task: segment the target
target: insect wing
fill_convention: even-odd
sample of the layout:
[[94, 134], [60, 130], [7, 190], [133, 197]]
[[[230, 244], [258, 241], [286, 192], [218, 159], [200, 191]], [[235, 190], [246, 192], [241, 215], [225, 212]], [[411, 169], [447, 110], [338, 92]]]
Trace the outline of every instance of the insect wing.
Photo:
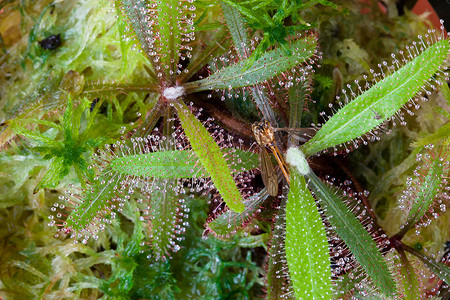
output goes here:
[[295, 140], [302, 144], [305, 143], [311, 139], [316, 133], [316, 129], [312, 128], [274, 128], [275, 131], [283, 131], [288, 133], [290, 139]]
[[265, 186], [269, 194], [269, 195], [274, 196], [274, 197], [278, 195], [278, 178], [271, 160], [269, 155], [266, 149], [265, 148], [261, 148], [259, 155], [260, 166], [262, 179]]

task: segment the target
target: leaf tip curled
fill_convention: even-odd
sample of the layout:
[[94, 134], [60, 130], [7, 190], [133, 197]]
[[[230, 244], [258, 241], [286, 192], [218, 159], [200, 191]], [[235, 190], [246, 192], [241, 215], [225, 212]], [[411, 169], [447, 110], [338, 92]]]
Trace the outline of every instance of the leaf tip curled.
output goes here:
[[286, 162], [296, 169], [300, 174], [305, 175], [309, 174], [310, 170], [308, 163], [304, 154], [299, 148], [295, 147], [291, 147], [287, 150], [286, 157]]

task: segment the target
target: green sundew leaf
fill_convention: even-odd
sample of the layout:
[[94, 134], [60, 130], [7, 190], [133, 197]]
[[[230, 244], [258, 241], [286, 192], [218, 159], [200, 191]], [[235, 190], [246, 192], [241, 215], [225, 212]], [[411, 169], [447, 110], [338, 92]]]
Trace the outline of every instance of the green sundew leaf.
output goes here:
[[[313, 138], [301, 147], [303, 152], [308, 156], [312, 155], [322, 150], [347, 142], [364, 135], [378, 126], [394, 115], [406, 103], [419, 92], [431, 77], [437, 72], [449, 53], [450, 45], [448, 40], [444, 39], [437, 42], [429, 46], [420, 54], [390, 75], [379, 81], [369, 89], [339, 110], [335, 115], [326, 122]], [[425, 47], [422, 43], [420, 46]]]
[[232, 37], [234, 45], [240, 58], [243, 59], [247, 57], [248, 47], [249, 43], [248, 34], [246, 23], [243, 17], [236, 8], [229, 5], [224, 2], [221, 2], [222, 8], [227, 25]]
[[113, 197], [119, 184], [121, 177], [116, 174], [109, 178], [100, 178], [94, 181], [91, 186], [83, 195], [78, 204], [71, 212], [66, 221], [65, 228], [66, 230], [84, 234], [91, 235], [95, 230], [95, 228], [87, 228], [90, 226], [97, 226], [105, 216], [104, 215], [105, 211], [111, 203]]
[[232, 172], [232, 174], [246, 171], [258, 168], [259, 166], [258, 154], [253, 152], [234, 148], [223, 148], [222, 151], [224, 153], [226, 161]]
[[[301, 128], [301, 123], [302, 115], [304, 111], [304, 107], [303, 106], [310, 93], [311, 78], [307, 80], [295, 83], [288, 91], [289, 95], [290, 114], [289, 119], [289, 128]], [[289, 143], [293, 145], [292, 141], [293, 137], [290, 137]]]
[[295, 299], [294, 295], [292, 293], [286, 294], [286, 286], [289, 286], [288, 280], [289, 276], [288, 272], [288, 267], [286, 264], [285, 250], [284, 246], [285, 228], [285, 217], [284, 219], [286, 198], [281, 199], [280, 207], [275, 217], [275, 221], [272, 230], [270, 244], [268, 251], [268, 258], [269, 258], [267, 270], [267, 289], [266, 300]]
[[179, 215], [180, 207], [179, 197], [173, 188], [177, 185], [176, 179], [157, 179], [154, 186], [155, 186], [150, 195], [152, 201], [151, 201], [148, 212], [148, 217], [146, 217], [150, 225], [150, 231], [151, 246], [156, 259], [165, 261], [169, 257], [171, 257], [170, 252], [173, 250], [177, 251], [176, 246], [177, 248], [175, 237], [176, 226], [182, 222], [182, 217]]
[[153, 50], [153, 44], [152, 40], [154, 37], [149, 15], [148, 11], [150, 8], [147, 1], [133, 0], [124, 0], [120, 1], [116, 1], [116, 6], [120, 6], [127, 16], [128, 20], [140, 43], [142, 50], [150, 57]]
[[[205, 171], [198, 158], [192, 150], [184, 150], [182, 151], [161, 151], [113, 158], [109, 166], [113, 171], [125, 175], [141, 176], [159, 178], [202, 178], [209, 177], [209, 173]], [[227, 149], [222, 150], [223, 154], [229, 156], [227, 162], [231, 168], [233, 165], [233, 173], [247, 171], [258, 167], [258, 161], [257, 154], [239, 149]]]
[[402, 248], [409, 252], [420, 259], [433, 273], [441, 279], [447, 284], [450, 284], [450, 267], [445, 264], [441, 262], [439, 262], [425, 255], [406, 245], [405, 246], [404, 244]]
[[305, 178], [291, 167], [291, 182], [286, 210], [286, 232], [285, 245], [287, 261], [289, 268], [290, 277], [297, 299], [332, 299], [332, 294], [330, 259], [328, 245], [325, 229], [323, 224], [314, 199], [311, 194], [306, 185]]
[[157, 5], [153, 9], [157, 10], [156, 22], [158, 29], [158, 40], [159, 44], [157, 50], [160, 55], [161, 65], [165, 67], [166, 78], [170, 80], [174, 85], [177, 72], [177, 67], [181, 53], [180, 54], [183, 35], [187, 33], [182, 31], [189, 30], [187, 26], [185, 26], [186, 12], [183, 12], [178, 0], [166, 0], [164, 1], [157, 1], [153, 3]]
[[331, 188], [324, 184], [312, 171], [305, 177], [310, 180], [308, 185], [317, 199], [323, 203], [328, 220], [336, 231], [339, 236], [343, 240], [359, 263], [378, 288], [386, 295], [391, 296], [396, 295], [396, 290], [395, 283], [386, 264], [374, 241], [356, 217], [351, 213], [347, 207]]
[[227, 164], [219, 147], [214, 140], [201, 123], [189, 110], [184, 103], [180, 102], [175, 104], [182, 127], [191, 144], [192, 148], [200, 160], [203, 166], [210, 175], [215, 186], [218, 190], [229, 207], [236, 212], [243, 212], [245, 208], [242, 198], [233, 179], [229, 166]]
[[244, 201], [245, 210], [241, 213], [238, 213], [234, 211], [229, 210], [217, 216], [213, 219], [207, 222], [206, 227], [211, 231], [217, 236], [222, 237], [228, 236], [236, 233], [238, 229], [242, 228], [258, 215], [260, 209], [262, 205], [268, 197], [268, 194], [266, 190], [263, 191], [255, 195], [250, 197]]
[[179, 0], [170, 0], [153, 2], [151, 6], [148, 1], [132, 0], [123, 0], [122, 6], [139, 41], [143, 50], [149, 57], [154, 57], [156, 53], [159, 60], [157, 64], [163, 66], [163, 71], [165, 75], [165, 79], [174, 85], [177, 72], [178, 64], [182, 49], [182, 40], [190, 40], [190, 33], [192, 29], [189, 24], [190, 23], [190, 17], [187, 10], [191, 8], [186, 5], [180, 5]]
[[425, 260], [421, 259], [425, 264], [435, 275], [441, 279], [448, 285], [450, 284], [450, 267], [441, 262], [437, 262], [429, 258]]
[[208, 177], [207, 173], [199, 163], [197, 158], [192, 151], [157, 151], [159, 152], [148, 153], [123, 157], [117, 157], [112, 160], [109, 166], [116, 172], [127, 175], [152, 177], [161, 178], [197, 178]]
[[400, 274], [402, 275], [402, 279], [404, 290], [406, 300], [411, 300], [420, 299], [421, 297], [418, 287], [419, 283], [414, 269], [407, 257], [405, 253], [402, 249], [397, 249], [399, 253], [401, 262], [400, 267]]
[[279, 48], [266, 52], [258, 59], [246, 67], [247, 60], [242, 60], [235, 64], [221, 69], [207, 78], [202, 80], [187, 83], [185, 86], [187, 92], [192, 93], [207, 90], [236, 88], [256, 85], [264, 82], [276, 76], [297, 66], [313, 56], [316, 46], [316, 38], [313, 36], [308, 36], [301, 39], [294, 41], [286, 47], [292, 52], [292, 55], [287, 55], [285, 51]]
[[[229, 31], [230, 31], [233, 41], [233, 43], [240, 58], [240, 59], [244, 59], [248, 57], [249, 45], [248, 33], [246, 23], [243, 17], [240, 13], [236, 8], [229, 5], [222, 1], [222, 7]], [[253, 99], [265, 118], [272, 124], [276, 124], [276, 120], [275, 115], [269, 103], [268, 98], [264, 91], [262, 91], [261, 87], [256, 86], [251, 88]], [[249, 63], [249, 59], [245, 62]], [[244, 63], [244, 69], [246, 66]]]
[[[422, 218], [434, 201], [436, 196], [441, 189], [442, 180], [444, 165], [444, 159], [438, 157], [432, 161], [427, 175], [422, 180], [413, 182], [408, 190], [408, 194], [413, 195], [410, 200], [411, 201], [408, 216], [398, 235], [403, 236], [422, 219]], [[410, 190], [413, 193], [409, 193]]]

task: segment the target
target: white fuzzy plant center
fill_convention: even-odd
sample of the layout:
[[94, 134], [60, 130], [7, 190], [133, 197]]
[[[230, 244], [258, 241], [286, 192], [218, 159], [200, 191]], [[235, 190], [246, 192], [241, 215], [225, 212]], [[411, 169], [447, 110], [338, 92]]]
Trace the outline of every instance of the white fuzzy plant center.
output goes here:
[[174, 87], [169, 87], [165, 89], [164, 88], [163, 95], [166, 99], [173, 100], [174, 100], [184, 95], [185, 91], [185, 88], [181, 86], [172, 86]]
[[287, 150], [286, 157], [286, 162], [297, 170], [300, 174], [305, 175], [307, 175], [310, 171], [309, 165], [307, 161], [305, 156], [301, 150], [295, 147], [291, 147]]

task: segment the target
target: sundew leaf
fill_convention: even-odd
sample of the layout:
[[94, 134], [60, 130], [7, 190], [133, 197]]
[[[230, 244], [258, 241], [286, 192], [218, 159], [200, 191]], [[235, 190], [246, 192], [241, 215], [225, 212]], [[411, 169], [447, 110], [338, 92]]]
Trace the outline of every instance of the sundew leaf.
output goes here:
[[97, 226], [96, 223], [103, 223], [102, 220], [110, 209], [112, 199], [115, 194], [117, 187], [119, 184], [121, 177], [116, 174], [108, 179], [100, 178], [94, 181], [90, 188], [84, 193], [77, 206], [73, 208], [64, 225], [65, 229], [64, 230], [68, 232], [73, 232], [79, 235], [84, 236], [89, 235], [87, 236], [96, 235], [97, 228], [89, 228], [90, 225]]
[[435, 275], [441, 279], [448, 285], [450, 284], [450, 267], [443, 263], [434, 261], [434, 260], [427, 258], [429, 259], [422, 259], [422, 260], [425, 264]]
[[286, 199], [282, 197], [277, 214], [274, 219], [274, 223], [272, 227], [270, 246], [268, 250], [267, 276], [267, 282], [266, 286], [267, 290], [266, 297], [267, 300], [291, 299], [295, 299], [288, 282], [289, 274], [285, 254], [286, 254], [284, 246], [285, 228], [285, 217]]
[[315, 195], [316, 199], [323, 203], [324, 207], [324, 211], [328, 217], [330, 223], [336, 231], [339, 236], [344, 242], [367, 274], [381, 291], [388, 296], [394, 296], [396, 293], [395, 283], [387, 266], [373, 239], [354, 215], [349, 210], [342, 200], [338, 197], [334, 191], [320, 180], [313, 172], [309, 172], [305, 177], [309, 179], [308, 186]]
[[247, 51], [249, 43], [248, 34], [246, 23], [243, 17], [237, 9], [229, 5], [224, 2], [221, 2], [223, 13], [235, 47], [237, 52], [241, 59], [247, 57]]
[[155, 182], [155, 187], [151, 192], [150, 196], [152, 200], [149, 207], [148, 212], [145, 217], [149, 222], [151, 245], [153, 250], [153, 254], [157, 260], [165, 260], [170, 257], [170, 250], [178, 251], [179, 247], [176, 243], [176, 228], [183, 220], [183, 214], [179, 215], [180, 209], [179, 196], [173, 187], [176, 186], [176, 179], [157, 179]]
[[402, 249], [396, 249], [399, 253], [400, 257], [400, 265], [399, 270], [401, 275], [405, 297], [406, 300], [411, 300], [420, 299], [420, 293], [418, 288], [419, 284], [418, 280], [413, 267], [407, 257], [405, 253]]
[[175, 104], [182, 127], [194, 151], [199, 158], [203, 166], [209, 174], [216, 187], [231, 210], [238, 212], [243, 212], [245, 208], [242, 197], [239, 192], [233, 178], [229, 167], [227, 164], [219, 147], [211, 136], [201, 123], [189, 110], [184, 103], [179, 102]]
[[[442, 190], [441, 187], [444, 167], [445, 163], [443, 157], [437, 157], [430, 163], [431, 165], [425, 177], [419, 183], [415, 182], [411, 183], [413, 185], [407, 190], [407, 194], [412, 196], [410, 200], [411, 202], [409, 212], [407, 218], [398, 235], [402, 237], [413, 227], [420, 221], [434, 201], [437, 194]], [[410, 189], [414, 189], [414, 191]]]
[[264, 190], [259, 193], [250, 197], [244, 201], [245, 208], [242, 213], [238, 213], [234, 211], [229, 210], [219, 215], [212, 220], [208, 222], [206, 226], [210, 230], [217, 236], [222, 237], [228, 236], [235, 233], [238, 229], [242, 228], [258, 215], [260, 209], [262, 205], [269, 196], [266, 190]]
[[237, 63], [221, 69], [207, 78], [202, 80], [187, 83], [185, 86], [187, 93], [192, 93], [207, 90], [236, 88], [252, 86], [262, 83], [276, 76], [297, 66], [313, 56], [316, 48], [316, 38], [310, 35], [291, 42], [287, 47], [293, 54], [288, 54], [282, 49], [278, 48], [264, 53], [259, 59], [247, 66], [247, 60], [242, 60]]
[[[192, 150], [184, 150], [180, 151], [160, 151], [113, 158], [108, 166], [115, 172], [125, 175], [141, 176], [157, 178], [202, 178], [209, 177], [209, 173], [204, 169], [198, 158]], [[233, 173], [246, 171], [257, 168], [258, 164], [257, 156], [255, 153], [238, 149], [228, 149], [222, 149], [223, 155], [227, 154], [227, 161], [228, 165], [233, 166]]]
[[446, 284], [450, 284], [450, 267], [445, 264], [441, 262], [439, 262], [425, 255], [406, 245], [402, 245], [402, 248], [409, 252], [420, 259], [436, 276], [443, 280]]
[[155, 1], [150, 5], [149, 1], [134, 0], [121, 0], [121, 4], [138, 39], [144, 52], [159, 66], [163, 66], [162, 69], [165, 79], [174, 85], [177, 72], [179, 59], [182, 55], [180, 51], [189, 49], [182, 46], [182, 41], [189, 42], [193, 30], [189, 24], [192, 23], [188, 11], [196, 8], [192, 5], [180, 5], [178, 0]]
[[305, 178], [291, 167], [291, 182], [286, 210], [286, 231], [285, 246], [290, 278], [293, 285], [295, 294], [297, 299], [332, 299], [332, 291], [330, 261], [328, 245], [325, 229], [323, 224], [314, 199], [306, 185]]
[[427, 82], [440, 68], [449, 53], [450, 45], [448, 39], [444, 39], [427, 46], [422, 42], [418, 45], [426, 49], [412, 59], [396, 71], [378, 82], [369, 89], [344, 106], [325, 123], [312, 139], [301, 147], [306, 156], [312, 155], [322, 150], [348, 142], [369, 132], [393, 116], [404, 105], [425, 86]]
[[[246, 59], [250, 55], [249, 50], [249, 45], [248, 32], [245, 20], [240, 12], [236, 8], [229, 5], [222, 1], [222, 8], [229, 32], [230, 32], [234, 46], [241, 60]], [[276, 118], [271, 106], [269, 104], [268, 97], [260, 86], [255, 86], [250, 88], [253, 99], [256, 105], [260, 110], [265, 118], [272, 124], [276, 124]], [[246, 66], [244, 63], [244, 69]]]
[[177, 73], [177, 66], [181, 53], [182, 47], [181, 43], [182, 39], [189, 41], [189, 39], [184, 36], [188, 32], [182, 32], [185, 31], [191, 30], [186, 27], [190, 20], [186, 20], [187, 17], [183, 11], [183, 5], [180, 5], [179, 0], [167, 0], [163, 1], [156, 1], [152, 3], [156, 6], [152, 8], [156, 11], [155, 25], [158, 27], [153, 30], [156, 30], [158, 34], [158, 38], [157, 40], [159, 43], [155, 49], [160, 56], [162, 66], [164, 66], [166, 78], [175, 84], [175, 77]]
[[142, 49], [149, 57], [153, 50], [153, 34], [152, 30], [151, 21], [147, 11], [149, 9], [147, 1], [133, 0], [123, 0], [121, 1], [115, 1], [116, 5], [120, 6], [127, 16], [130, 24], [132, 28], [136, 35], [136, 37], [139, 41]]

